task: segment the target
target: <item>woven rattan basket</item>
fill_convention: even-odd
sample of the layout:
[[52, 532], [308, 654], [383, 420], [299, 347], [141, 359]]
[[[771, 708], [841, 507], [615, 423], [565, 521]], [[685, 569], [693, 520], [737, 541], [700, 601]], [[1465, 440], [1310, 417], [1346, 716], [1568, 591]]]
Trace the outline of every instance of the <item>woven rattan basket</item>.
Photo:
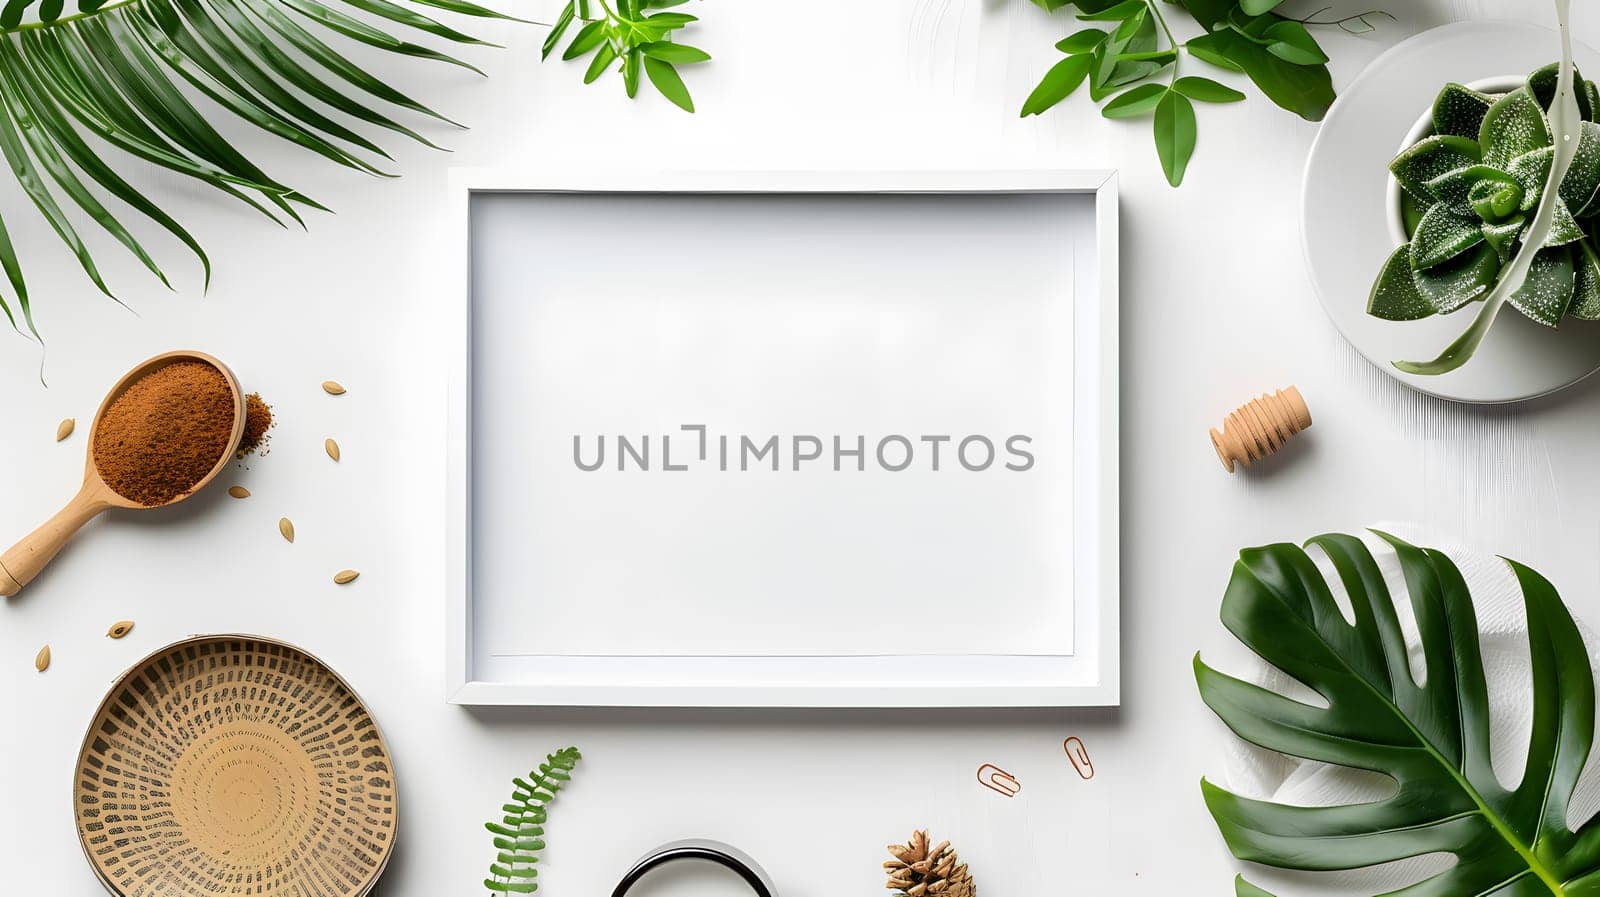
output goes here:
[[391, 855], [397, 824], [396, 788], [390, 757], [374, 720], [349, 686], [316, 658], [291, 645], [253, 636], [206, 636], [171, 644], [141, 661], [115, 683], [98, 710], [80, 752], [74, 784], [75, 817], [85, 855], [108, 890], [123, 897], [359, 897], [370, 891]]

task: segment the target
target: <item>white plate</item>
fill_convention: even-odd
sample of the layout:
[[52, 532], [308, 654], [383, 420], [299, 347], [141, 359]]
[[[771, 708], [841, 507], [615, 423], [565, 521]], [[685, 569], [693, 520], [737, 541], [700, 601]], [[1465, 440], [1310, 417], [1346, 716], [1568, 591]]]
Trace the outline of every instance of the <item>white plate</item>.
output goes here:
[[[1560, 58], [1556, 30], [1526, 23], [1475, 21], [1438, 27], [1399, 43], [1373, 62], [1338, 98], [1314, 142], [1306, 168], [1302, 197], [1302, 236], [1310, 274], [1323, 305], [1336, 327], [1365, 358], [1409, 387], [1446, 399], [1478, 403], [1511, 402], [1535, 397], [1566, 387], [1600, 368], [1600, 326], [1568, 319], [1558, 331], [1531, 322], [1509, 307], [1499, 317], [1473, 358], [1456, 371], [1434, 377], [1404, 374], [1392, 366], [1394, 360], [1430, 360], [1466, 329], [1479, 306], [1475, 303], [1456, 313], [1412, 322], [1387, 322], [1365, 314], [1372, 281], [1396, 245], [1389, 232], [1386, 198], [1389, 162], [1397, 153], [1405, 135], [1444, 84], [1531, 71]], [[1580, 45], [1574, 50], [1579, 70], [1592, 79], [1600, 74], [1600, 55]]]

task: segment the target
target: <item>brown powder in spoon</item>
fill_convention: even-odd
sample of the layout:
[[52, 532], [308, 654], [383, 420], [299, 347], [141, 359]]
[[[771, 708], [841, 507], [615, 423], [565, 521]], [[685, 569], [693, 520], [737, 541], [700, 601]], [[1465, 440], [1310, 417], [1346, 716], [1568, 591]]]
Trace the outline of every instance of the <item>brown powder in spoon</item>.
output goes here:
[[137, 379], [111, 403], [95, 429], [93, 444], [94, 463], [104, 481], [119, 495], [145, 506], [163, 505], [193, 489], [227, 453], [235, 420], [233, 398], [226, 379], [214, 366], [200, 362], [184, 361], [167, 365]]

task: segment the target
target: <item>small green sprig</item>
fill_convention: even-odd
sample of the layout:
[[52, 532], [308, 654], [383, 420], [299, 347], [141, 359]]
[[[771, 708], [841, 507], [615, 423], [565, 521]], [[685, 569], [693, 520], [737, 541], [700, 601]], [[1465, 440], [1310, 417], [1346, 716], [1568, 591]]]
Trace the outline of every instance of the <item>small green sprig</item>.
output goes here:
[[[1185, 57], [1228, 71], [1245, 74], [1276, 104], [1309, 120], [1321, 120], [1335, 97], [1325, 54], [1306, 25], [1328, 25], [1352, 32], [1371, 27], [1371, 18], [1386, 14], [1376, 11], [1334, 20], [1289, 18], [1274, 11], [1283, 0], [1032, 0], [1049, 12], [1074, 5], [1080, 21], [1105, 23], [1105, 27], [1085, 27], [1055, 45], [1064, 55], [1047, 73], [1022, 106], [1021, 116], [1038, 115], [1061, 102], [1087, 81], [1093, 102], [1102, 103], [1102, 116], [1117, 119], [1151, 116], [1157, 153], [1168, 182], [1176, 188], [1182, 181], [1198, 140], [1194, 103], [1232, 103], [1245, 99], [1244, 93], [1206, 77], [1179, 74]], [[1205, 33], [1180, 42], [1168, 24], [1162, 6], [1179, 7], [1190, 14]]]
[[676, 67], [709, 61], [712, 57], [703, 50], [677, 41], [675, 32], [698, 20], [695, 16], [679, 12], [662, 11], [684, 4], [688, 0], [618, 0], [615, 9], [605, 0], [595, 0], [602, 15], [592, 17], [589, 0], [568, 0], [542, 47], [541, 60], [549, 57], [575, 22], [581, 23], [561, 57], [568, 61], [592, 55], [583, 81], [591, 84], [609, 69], [620, 71], [628, 97], [636, 96], [641, 72], [662, 95], [686, 112], [694, 112], [693, 100]]
[[493, 894], [530, 894], [537, 891], [537, 855], [546, 846], [543, 838], [549, 803], [553, 801], [556, 793], [569, 781], [581, 754], [576, 747], [567, 747], [549, 755], [527, 778], [513, 778], [514, 789], [510, 802], [502, 806], [504, 815], [501, 823], [487, 822], [485, 828], [494, 835], [493, 845], [497, 850], [496, 860], [489, 868], [490, 876], [482, 883]]

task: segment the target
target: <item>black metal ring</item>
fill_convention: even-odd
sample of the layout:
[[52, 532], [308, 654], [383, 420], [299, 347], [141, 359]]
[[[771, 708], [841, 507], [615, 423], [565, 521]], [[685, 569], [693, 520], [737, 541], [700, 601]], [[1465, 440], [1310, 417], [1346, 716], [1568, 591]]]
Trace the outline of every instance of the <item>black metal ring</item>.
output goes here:
[[758, 897], [776, 897], [775, 889], [766, 873], [752, 858], [730, 845], [705, 839], [691, 839], [664, 844], [648, 853], [635, 863], [613, 891], [612, 897], [624, 897], [628, 890], [650, 871], [669, 862], [686, 859], [707, 860], [723, 866], [737, 873], [752, 889]]

